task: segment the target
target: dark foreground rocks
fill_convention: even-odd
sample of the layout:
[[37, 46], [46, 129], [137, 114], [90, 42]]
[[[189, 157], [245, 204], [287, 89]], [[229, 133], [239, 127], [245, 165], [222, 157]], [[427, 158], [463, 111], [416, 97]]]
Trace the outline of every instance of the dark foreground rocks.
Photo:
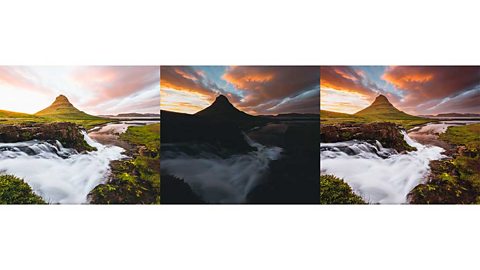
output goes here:
[[400, 133], [401, 129], [394, 123], [382, 122], [377, 123], [345, 123], [329, 125], [321, 125], [320, 130], [320, 141], [326, 143], [332, 143], [353, 140], [359, 140], [366, 141], [373, 144], [377, 141], [381, 143], [383, 147], [392, 148], [400, 152], [416, 150], [415, 148], [408, 145], [404, 139], [403, 135]]
[[82, 133], [80, 128], [75, 123], [61, 122], [54, 123], [27, 123], [11, 125], [0, 125], [0, 142], [7, 143], [14, 143], [24, 141], [35, 140], [33, 139], [45, 141], [54, 144], [58, 140], [65, 148], [73, 148], [79, 152], [96, 150], [94, 148], [87, 144]]
[[216, 147], [220, 149], [227, 149], [234, 153], [245, 153], [254, 150], [245, 140], [242, 130], [242, 126], [247, 124], [246, 122], [228, 121], [221, 119], [217, 119], [209, 117], [162, 111], [162, 126], [161, 133], [162, 143], [181, 143], [208, 144]]
[[196, 195], [188, 184], [184, 182], [184, 180], [178, 178], [167, 174], [161, 175], [162, 184], [161, 193], [161, 204], [201, 204], [205, 203], [200, 197]]

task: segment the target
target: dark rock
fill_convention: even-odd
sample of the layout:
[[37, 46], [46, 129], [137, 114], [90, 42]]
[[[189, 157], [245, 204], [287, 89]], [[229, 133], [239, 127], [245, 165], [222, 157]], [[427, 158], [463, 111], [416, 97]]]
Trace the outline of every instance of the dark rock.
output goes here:
[[201, 204], [205, 203], [193, 191], [190, 186], [181, 179], [175, 177], [170, 175], [161, 175], [161, 204]]
[[361, 123], [363, 124], [355, 123], [346, 123], [330, 125], [320, 125], [320, 138], [321, 142], [330, 143], [353, 140], [359, 140], [366, 141], [370, 143], [375, 143], [375, 141], [379, 141], [383, 147], [396, 149], [399, 152], [416, 150], [415, 148], [408, 145], [400, 132], [400, 128], [394, 123], [382, 122], [377, 123]]
[[172, 112], [162, 111], [162, 126], [161, 133], [162, 143], [196, 143], [200, 144], [205, 143], [216, 146], [220, 149], [228, 149], [235, 153], [241, 153], [251, 151], [255, 149], [249, 146], [245, 139], [240, 125], [234, 121], [224, 121], [207, 117], [202, 117], [198, 116]]
[[95, 150], [94, 148], [88, 145], [84, 139], [84, 137], [80, 129], [76, 124], [65, 122], [58, 122], [54, 123], [28, 123], [12, 125], [4, 125], [0, 124], [0, 142], [9, 143], [22, 142], [20, 141], [39, 140], [46, 141], [53, 144], [58, 140], [65, 148], [73, 148], [79, 152]]

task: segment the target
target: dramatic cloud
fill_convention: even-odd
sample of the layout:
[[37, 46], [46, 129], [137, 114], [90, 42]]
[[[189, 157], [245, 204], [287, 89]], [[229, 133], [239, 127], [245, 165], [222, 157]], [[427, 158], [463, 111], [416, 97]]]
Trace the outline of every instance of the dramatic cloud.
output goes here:
[[478, 91], [480, 91], [480, 67], [472, 66], [394, 66], [390, 67], [361, 66], [357, 67], [321, 67], [321, 108], [331, 110], [352, 113], [365, 106], [366, 102], [370, 103], [380, 93], [386, 95], [397, 108], [412, 114], [434, 114], [452, 112], [479, 112], [478, 99]]
[[405, 92], [404, 104], [407, 106], [412, 105], [417, 105], [427, 101], [454, 97], [466, 91], [471, 89], [480, 84], [480, 67], [468, 66], [423, 66], [401, 66], [397, 67], [388, 67], [382, 78], [399, 89]]
[[318, 113], [319, 107], [319, 67], [307, 66], [303, 67], [285, 66], [268, 67], [264, 66], [206, 67], [167, 66], [161, 68], [162, 109], [182, 112], [193, 113], [206, 107], [219, 94], [225, 94], [235, 106], [244, 111], [254, 114], [274, 114], [292, 112], [303, 112]]
[[355, 69], [356, 68], [345, 66], [329, 66], [327, 67], [321, 67], [321, 80], [320, 78], [322, 88], [337, 90], [359, 94], [365, 96], [373, 96], [378, 95], [379, 92], [382, 92], [380, 88], [373, 82], [368, 79], [363, 71]]
[[279, 66], [273, 67], [261, 66], [255, 67], [238, 66], [228, 68], [226, 72], [223, 76], [223, 79], [230, 83], [236, 88], [244, 93], [244, 97], [242, 101], [242, 107], [252, 107], [261, 106], [264, 102], [275, 101], [279, 104], [287, 98], [294, 98], [304, 92], [318, 87], [320, 79], [319, 67], [311, 66]]
[[100, 103], [101, 101], [127, 97], [133, 94], [149, 89], [153, 87], [158, 89], [159, 86], [160, 76], [159, 68], [154, 66], [110, 67], [104, 66], [106, 67], [87, 67], [78, 69], [73, 73], [72, 78], [83, 88], [89, 89], [94, 91], [94, 96], [86, 105], [88, 106]]
[[65, 94], [75, 106], [91, 114], [113, 114], [129, 112], [158, 112], [160, 107], [159, 87], [160, 75], [159, 67], [141, 66], [127, 67], [123, 66], [113, 67], [106, 66], [96, 67], [77, 67], [43, 66], [24, 67], [6, 66], [0, 68], [0, 109], [12, 110], [30, 113], [34, 113], [47, 106], [60, 94]]

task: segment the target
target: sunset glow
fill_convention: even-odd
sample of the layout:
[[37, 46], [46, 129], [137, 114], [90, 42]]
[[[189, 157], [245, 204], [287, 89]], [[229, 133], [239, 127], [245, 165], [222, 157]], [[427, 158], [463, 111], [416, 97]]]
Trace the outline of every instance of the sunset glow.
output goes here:
[[321, 109], [346, 113], [354, 113], [366, 107], [380, 94], [387, 96], [392, 103], [401, 110], [414, 115], [447, 113], [451, 112], [466, 113], [480, 113], [480, 67], [470, 66], [383, 66], [326, 66], [321, 68]]
[[161, 66], [161, 106], [162, 110], [172, 111], [192, 114], [209, 106], [219, 94], [227, 96], [230, 102], [239, 109], [254, 115], [288, 113], [294, 112], [301, 113], [319, 113], [319, 67], [297, 67], [289, 66], [285, 67], [263, 66]]
[[131, 112], [144, 113], [158, 113], [160, 105], [159, 80], [159, 67], [143, 67], [139, 66], [133, 67], [109, 67], [105, 66], [93, 67], [85, 67], [35, 66], [31, 67], [23, 66], [2, 66], [0, 70], [0, 110], [6, 110], [33, 114], [50, 105], [57, 95], [64, 94], [79, 109], [92, 114], [114, 114]]

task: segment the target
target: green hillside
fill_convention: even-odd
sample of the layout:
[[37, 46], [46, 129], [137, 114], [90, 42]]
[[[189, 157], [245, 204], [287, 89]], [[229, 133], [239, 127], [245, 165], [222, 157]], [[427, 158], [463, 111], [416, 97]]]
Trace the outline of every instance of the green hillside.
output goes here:
[[413, 116], [405, 113], [399, 110], [392, 105], [385, 96], [379, 95], [371, 105], [353, 115], [368, 118], [372, 118], [381, 120], [382, 119], [398, 120], [407, 119], [420, 119], [420, 117]]
[[350, 114], [344, 113], [335, 112], [324, 110], [320, 110], [320, 117], [331, 118], [356, 118], [356, 116]]
[[399, 110], [392, 105], [385, 96], [379, 95], [371, 105], [364, 109], [352, 115], [348, 114], [321, 110], [320, 113], [321, 124], [350, 123], [358, 123], [381, 122], [391, 122], [402, 126], [407, 130], [415, 126], [427, 123], [433, 120], [410, 115]]
[[15, 112], [3, 110], [0, 110], [0, 118], [33, 118], [36, 116], [28, 114], [24, 113]]
[[52, 104], [48, 107], [36, 113], [34, 115], [48, 118], [63, 119], [75, 120], [98, 119], [102, 119], [99, 117], [90, 115], [86, 113], [75, 108], [64, 95], [59, 95]]

